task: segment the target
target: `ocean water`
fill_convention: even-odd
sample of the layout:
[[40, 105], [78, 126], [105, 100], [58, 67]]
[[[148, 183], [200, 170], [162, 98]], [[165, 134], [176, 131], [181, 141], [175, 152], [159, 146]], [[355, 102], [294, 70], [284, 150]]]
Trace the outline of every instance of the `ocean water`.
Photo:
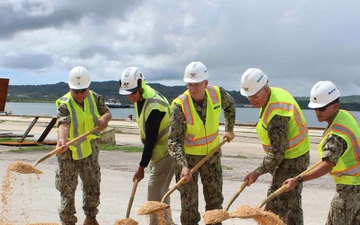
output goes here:
[[[15, 115], [43, 116], [56, 116], [56, 110], [55, 103], [27, 103], [7, 102], [6, 105], [6, 111], [11, 111]], [[258, 115], [259, 109], [253, 108], [236, 108], [236, 123], [254, 123], [258, 121]], [[308, 127], [326, 127], [327, 124], [324, 122], [322, 123], [318, 122], [315, 114], [314, 110], [303, 110], [304, 115], [307, 121]], [[135, 115], [135, 111], [134, 108], [111, 108], [110, 110], [112, 114], [114, 119], [128, 118], [130, 114]], [[360, 111], [352, 111], [352, 114], [360, 121]], [[220, 122], [224, 122], [223, 114], [220, 119]]]

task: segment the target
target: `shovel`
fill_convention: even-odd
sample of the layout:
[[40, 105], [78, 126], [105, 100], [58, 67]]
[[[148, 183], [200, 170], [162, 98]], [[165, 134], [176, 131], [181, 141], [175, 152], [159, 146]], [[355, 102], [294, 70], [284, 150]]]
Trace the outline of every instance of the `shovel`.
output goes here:
[[[12, 165], [11, 170], [12, 170], [19, 173], [42, 173], [36, 167], [39, 163], [45, 160], [61, 151], [63, 147], [61, 146], [60, 146], [45, 155], [37, 160], [38, 161], [35, 161], [33, 165], [31, 165], [27, 163], [20, 162], [16, 162]], [[65, 144], [68, 147], [72, 145], [80, 140], [84, 138], [88, 135], [98, 130], [99, 126], [95, 126], [93, 129], [69, 141]]]
[[[168, 196], [176, 190], [179, 186], [185, 182], [186, 178], [187, 177], [183, 177], [176, 183], [174, 187], [169, 190], [163, 197], [160, 204], [157, 207], [153, 205], [153, 202], [151, 202], [152, 207], [146, 207], [146, 204], [138, 210], [138, 214], [141, 215], [146, 215], [151, 214], [157, 211], [165, 208], [169, 208], [170, 206], [164, 203], [163, 203]], [[210, 153], [203, 158], [191, 169], [189, 174], [191, 175], [201, 167], [212, 155], [220, 149], [222, 145], [223, 145], [227, 142], [227, 138], [224, 138]], [[145, 210], [148, 208], [149, 208], [149, 210]]]
[[122, 225], [126, 224], [131, 225], [138, 224], [137, 222], [130, 218], [129, 218], [132, 205], [134, 198], [138, 183], [138, 181], [139, 180], [135, 179], [131, 194], [129, 201], [125, 219], [117, 219], [114, 224], [115, 225]]
[[[262, 207], [270, 201], [281, 194], [286, 191], [288, 185], [284, 184], [274, 192], [264, 199], [264, 200], [253, 210], [257, 212], [252, 213], [254, 214], [240, 215], [236, 215], [237, 218], [255, 218], [262, 215], [261, 210]], [[298, 176], [302, 176], [312, 170], [320, 164], [323, 162], [321, 161], [318, 162], [310, 167], [306, 170], [299, 174]]]
[[129, 218], [132, 205], [134, 198], [135, 193], [137, 188], [138, 181], [139, 180], [135, 179], [132, 191], [131, 196], [129, 200], [127, 211], [126, 216], [126, 218]]
[[[95, 126], [93, 129], [67, 142], [65, 145], [68, 147], [72, 145], [82, 139], [89, 135], [98, 130], [99, 126]], [[41, 162], [56, 154], [62, 150], [62, 146], [59, 147], [53, 150], [37, 160], [33, 165], [35, 167]]]
[[229, 201], [226, 207], [225, 206], [225, 211], [228, 211], [229, 208], [234, 201], [245, 188], [248, 184], [249, 180], [248, 179], [243, 182], [243, 183], [234, 195]]
[[206, 211], [203, 216], [203, 219], [206, 224], [210, 224], [219, 223], [227, 219], [231, 218], [230, 213], [228, 213], [228, 210], [231, 205], [234, 201], [245, 188], [248, 184], [249, 180], [245, 180], [238, 190], [236, 192], [232, 198], [230, 199], [225, 208], [225, 210], [218, 210], [220, 209]]

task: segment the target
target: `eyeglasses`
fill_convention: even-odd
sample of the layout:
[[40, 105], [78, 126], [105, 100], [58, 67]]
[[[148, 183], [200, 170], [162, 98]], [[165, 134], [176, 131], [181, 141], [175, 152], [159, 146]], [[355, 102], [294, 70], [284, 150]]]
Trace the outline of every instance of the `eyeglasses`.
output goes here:
[[313, 110], [317, 111], [315, 110], [322, 112], [326, 110], [329, 105], [325, 105], [327, 106], [324, 106], [320, 108], [316, 108]]
[[261, 98], [264, 91], [264, 88], [262, 88], [262, 89], [253, 95], [251, 96], [247, 96], [248, 99], [257, 100]]
[[72, 90], [75, 94], [82, 93], [86, 92], [87, 88], [83, 89], [72, 89]]

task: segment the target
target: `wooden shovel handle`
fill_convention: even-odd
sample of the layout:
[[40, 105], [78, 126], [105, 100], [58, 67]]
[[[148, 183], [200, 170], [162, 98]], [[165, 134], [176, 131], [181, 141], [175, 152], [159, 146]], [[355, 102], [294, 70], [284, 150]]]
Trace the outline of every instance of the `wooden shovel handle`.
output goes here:
[[249, 180], [248, 179], [243, 182], [243, 183], [234, 195], [229, 201], [226, 207], [225, 206], [225, 211], [228, 211], [229, 208], [234, 201], [245, 188], [248, 184]]
[[[227, 138], [224, 138], [214, 149], [193, 167], [190, 171], [190, 176], [202, 166], [212, 155], [220, 149], [222, 145], [223, 145], [227, 142]], [[173, 188], [170, 189], [163, 197], [161, 201], [163, 203], [168, 196], [178, 188], [181, 184], [185, 182], [186, 178], [187, 177], [184, 177], [180, 179]]]
[[129, 200], [128, 208], [127, 209], [126, 218], [129, 218], [132, 205], [134, 198], [135, 193], [137, 188], [138, 181], [139, 180], [135, 179], [132, 191], [131, 196]]
[[[260, 203], [257, 207], [258, 208], [260, 208], [273, 199], [283, 193], [287, 189], [287, 185], [285, 184], [281, 186], [281, 187], [271, 194]], [[298, 176], [302, 176], [310, 171], [316, 167], [323, 162], [321, 161], [318, 162], [310, 167], [306, 170], [299, 174]]]
[[[84, 138], [90, 134], [98, 130], [99, 128], [99, 126], [95, 126], [93, 129], [67, 142], [65, 145], [68, 147], [72, 145], [80, 140]], [[35, 167], [41, 162], [50, 157], [54, 155], [62, 150], [62, 146], [60, 146], [45, 155], [36, 161], [33, 165]]]

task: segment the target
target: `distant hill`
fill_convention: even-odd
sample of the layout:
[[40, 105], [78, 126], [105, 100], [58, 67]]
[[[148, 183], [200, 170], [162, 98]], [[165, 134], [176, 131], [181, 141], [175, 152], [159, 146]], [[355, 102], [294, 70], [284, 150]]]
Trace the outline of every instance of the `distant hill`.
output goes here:
[[[54, 84], [38, 85], [10, 85], [9, 87], [7, 101], [10, 102], [53, 102], [68, 91], [68, 84], [64, 82]], [[116, 99], [124, 104], [131, 104], [127, 97], [118, 94], [119, 84], [117, 81], [107, 81], [103, 82], [91, 82], [91, 90], [92, 90], [102, 95], [107, 99]], [[167, 97], [170, 102], [186, 90], [186, 86], [167, 86], [157, 83], [149, 83], [149, 85]], [[348, 96], [340, 97], [341, 108], [353, 111], [360, 111], [360, 95]], [[228, 91], [231, 96], [233, 97], [237, 107], [249, 106], [249, 102], [247, 98], [241, 95], [239, 91]], [[301, 108], [306, 109], [309, 101], [309, 97], [295, 97]]]

